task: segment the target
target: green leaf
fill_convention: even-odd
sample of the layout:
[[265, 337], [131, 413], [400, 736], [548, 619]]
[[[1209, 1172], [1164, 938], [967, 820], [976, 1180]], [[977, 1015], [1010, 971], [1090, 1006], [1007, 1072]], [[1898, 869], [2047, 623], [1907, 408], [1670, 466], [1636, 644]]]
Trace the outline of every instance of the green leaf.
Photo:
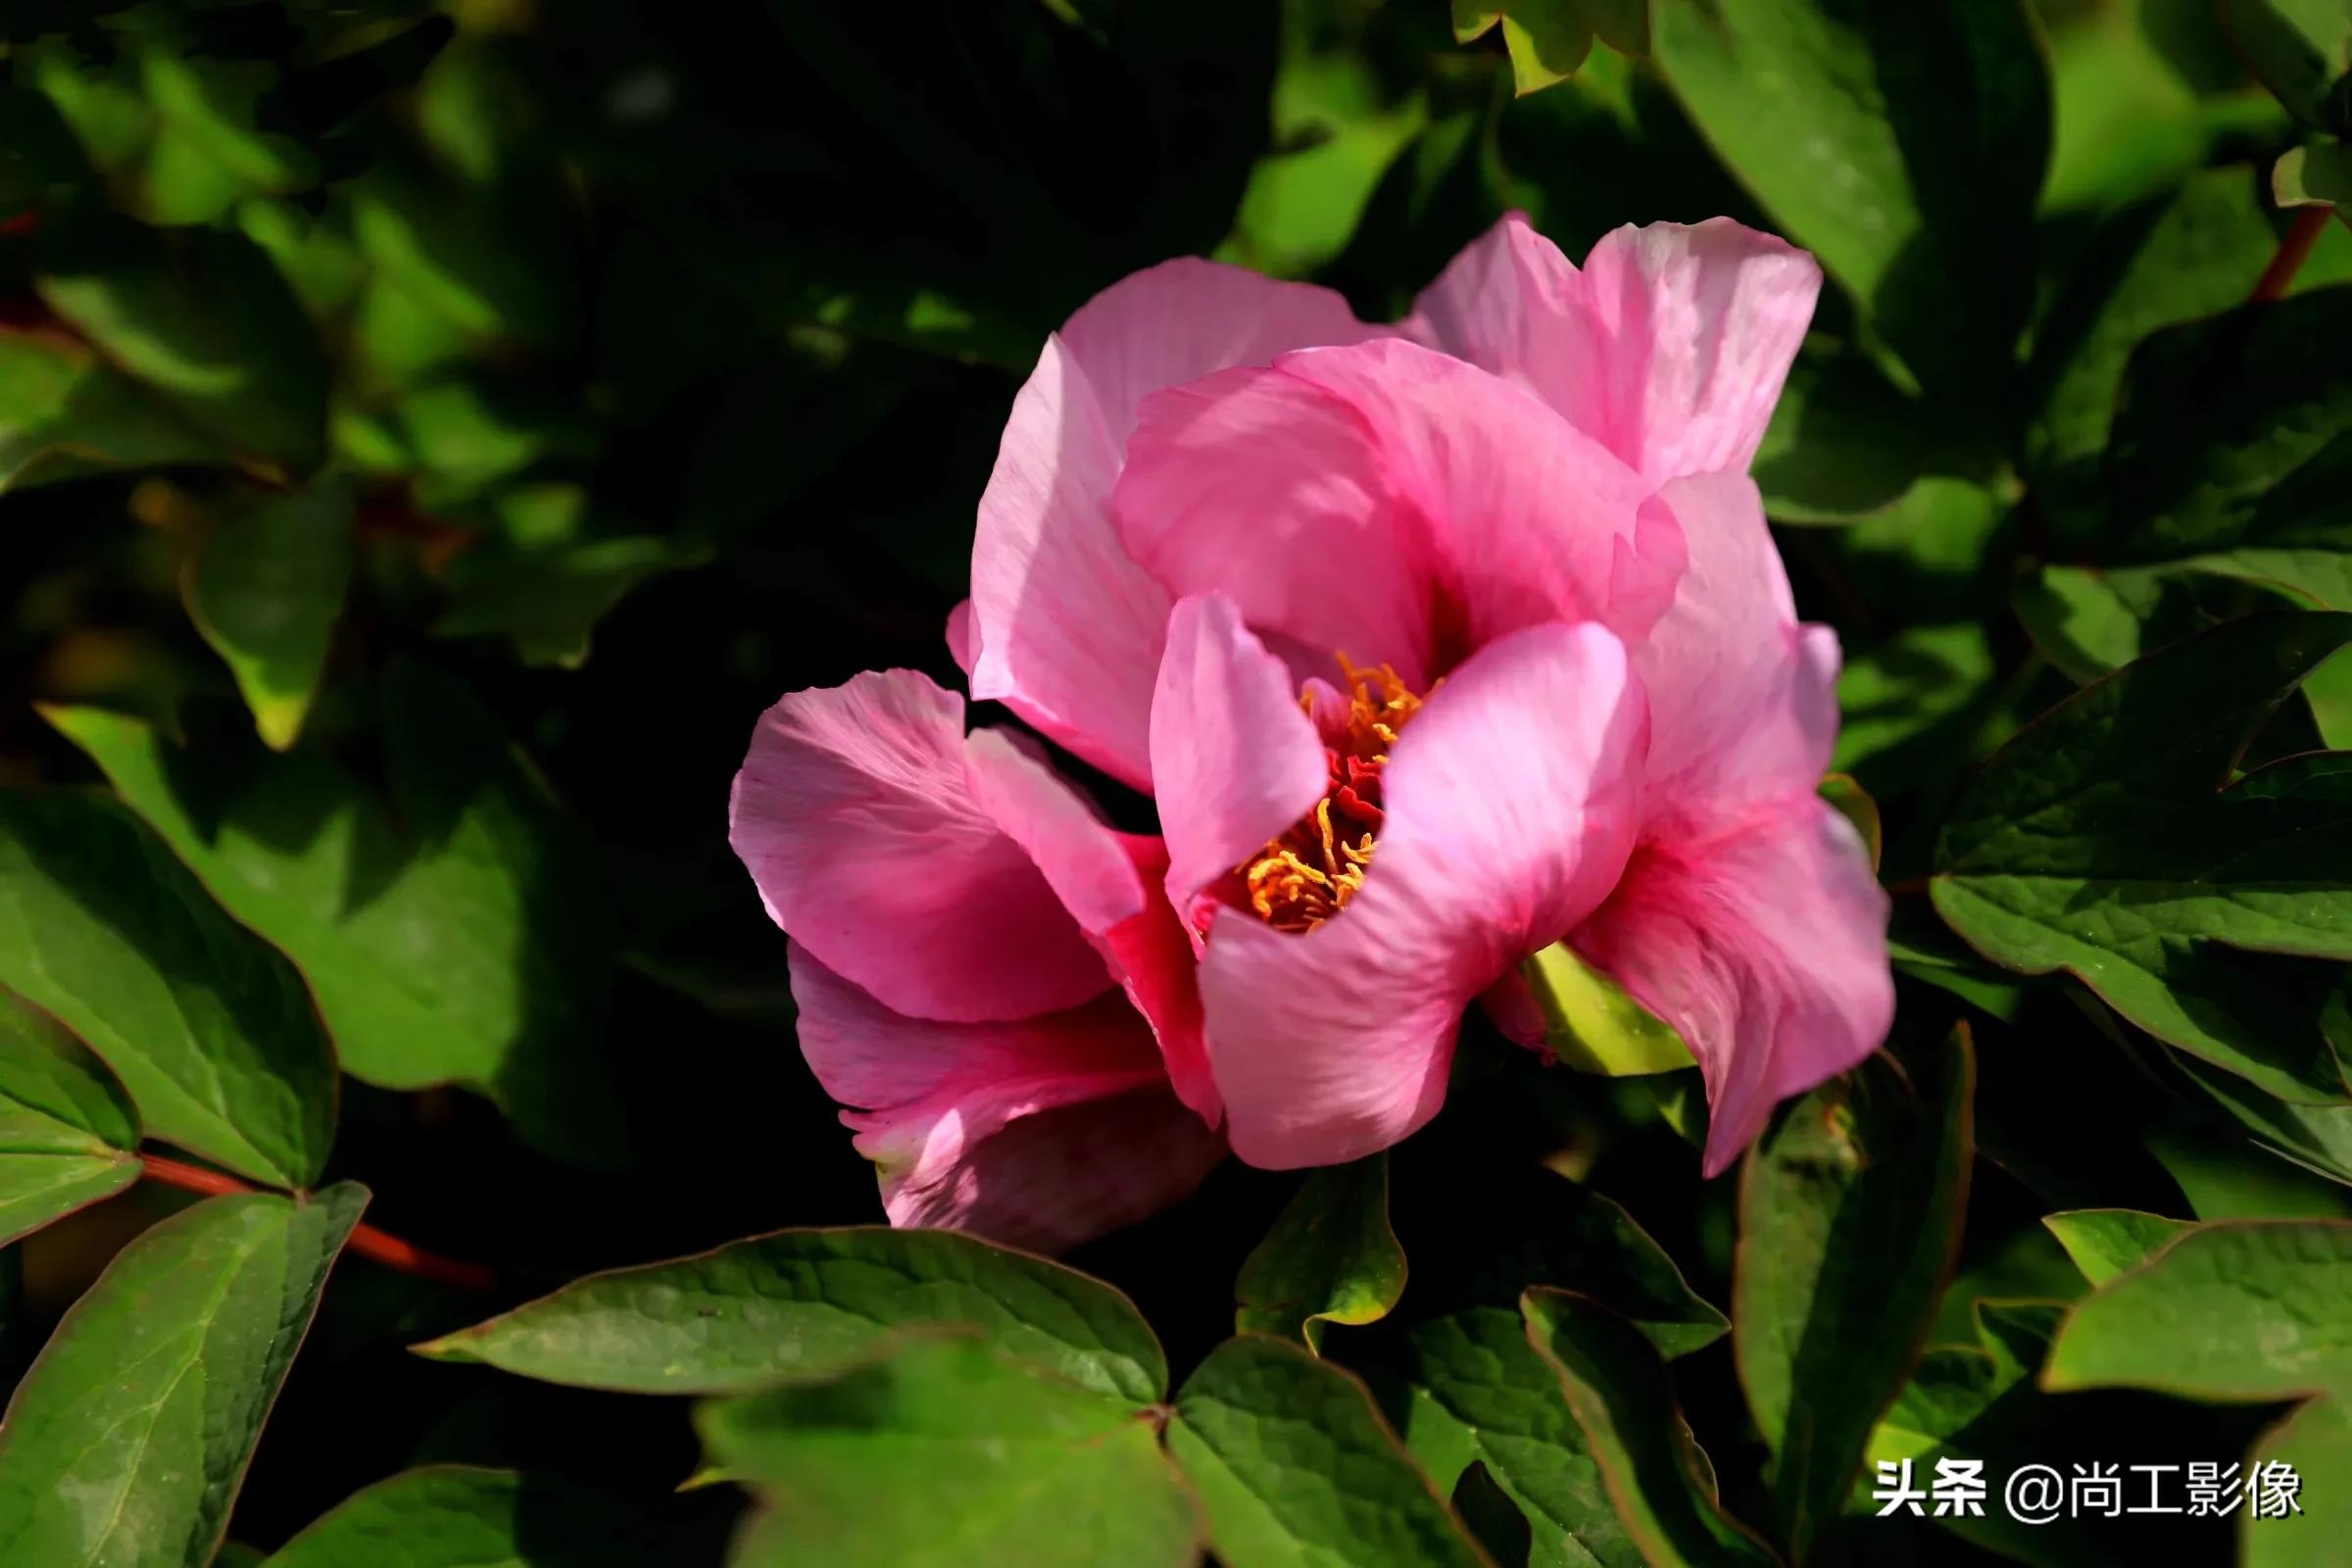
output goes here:
[[100, 1147], [124, 1152], [135, 1151], [141, 1137], [137, 1112], [120, 1083], [99, 1059], [52, 1018], [9, 992], [0, 991], [0, 1097], [82, 1135]]
[[1494, 1479], [1483, 1461], [1474, 1461], [1465, 1469], [1453, 1489], [1449, 1501], [1472, 1538], [1501, 1568], [1521, 1568], [1532, 1563], [1535, 1544], [1531, 1524], [1515, 1502]]
[[1545, 1018], [1545, 1047], [1563, 1063], [1583, 1071], [1613, 1077], [1669, 1072], [1691, 1066], [1695, 1060], [1678, 1033], [1563, 942], [1544, 949], [1524, 962], [1520, 970]]
[[245, 193], [297, 191], [317, 179], [317, 158], [293, 135], [262, 129], [264, 100], [280, 83], [281, 70], [267, 58], [231, 58], [202, 46], [181, 15], [167, 6], [141, 9], [133, 25], [110, 29], [112, 48], [86, 54], [78, 39], [41, 38], [23, 51], [20, 78], [48, 96], [108, 183], [121, 208], [154, 223], [172, 225], [212, 221]]
[[149, 1133], [261, 1182], [302, 1188], [317, 1179], [333, 1136], [336, 1061], [299, 974], [278, 953], [231, 919], [150, 831], [114, 802], [80, 793], [0, 793], [0, 980], [68, 1026], [106, 1060], [138, 1107]]
[[74, 222], [44, 227], [37, 287], [43, 302], [123, 370], [145, 384], [194, 425], [226, 448], [296, 470], [306, 470], [321, 457], [328, 375], [312, 325], [267, 256], [242, 236], [209, 228], [179, 231], [171, 249], [151, 235], [107, 224]]
[[[2278, 232], [2263, 205], [2254, 170], [2239, 165], [2196, 172], [2173, 190], [2111, 217], [2091, 235], [2036, 333], [2032, 371], [2036, 411], [2029, 429], [2029, 448], [2038, 479], [2064, 476], [2071, 503], [2105, 505], [2095, 462], [2107, 441], [2128, 361], [2136, 345], [2158, 330], [2230, 309], [2243, 301], [2278, 246]], [[2327, 269], [2314, 265], [2306, 279], [2320, 280]]]
[[1528, 1292], [1522, 1301], [1529, 1341], [1555, 1374], [1604, 1478], [1621, 1521], [1651, 1568], [1701, 1568], [1776, 1564], [1780, 1559], [1761, 1540], [1723, 1511], [1717, 1499], [1713, 1472], [1679, 1411], [1671, 1382], [1653, 1348], [1632, 1325], [1588, 1297], [1544, 1286]]
[[127, 1152], [138, 1142], [135, 1116], [106, 1070], [61, 1027], [9, 993], [0, 990], [0, 1243], [10, 1242], [129, 1186], [140, 1174], [139, 1162]]
[[404, 1568], [428, 1563], [483, 1568], [639, 1568], [648, 1563], [717, 1562], [728, 1519], [709, 1506], [650, 1503], [548, 1475], [456, 1465], [430, 1465], [403, 1472], [354, 1494], [263, 1561], [263, 1568]]
[[[2324, 1179], [2294, 1162], [2250, 1158], [2243, 1140], [2174, 1122], [2147, 1129], [2141, 1136], [2145, 1147], [2179, 1185], [2192, 1213], [2200, 1220], [2246, 1218], [2352, 1218], [2352, 1188], [2337, 1180]], [[2315, 1107], [2352, 1111], [2352, 1107]]]
[[2352, 132], [2352, 5], [2343, 0], [2219, 0], [2219, 11], [2234, 44], [2258, 79], [2299, 120], [2337, 134]]
[[2352, 609], [2352, 368], [2331, 346], [2352, 329], [2352, 286], [2338, 286], [2168, 330], [2149, 338], [2132, 356], [2109, 458], [2114, 524], [2099, 553], [2114, 565], [2152, 565], [2283, 586], [2309, 605]]
[[1370, 1568], [1494, 1568], [1400, 1445], [1361, 1383], [1348, 1373], [1286, 1342], [1250, 1334], [1224, 1343], [1209, 1354], [1179, 1391], [1167, 1434], [1168, 1448], [1202, 1499], [1212, 1549], [1229, 1568], [1312, 1568], [1332, 1562]]
[[2061, 1328], [2042, 1376], [2045, 1387], [2061, 1392], [2103, 1387], [2132, 1387], [2199, 1399], [2263, 1401], [2352, 1388], [2352, 1221], [2231, 1221], [2198, 1226], [2142, 1266], [2117, 1278], [2073, 1307]]
[[1167, 1373], [1161, 1348], [1127, 1298], [1109, 1286], [1057, 1264], [950, 1232], [852, 1228], [778, 1232], [675, 1260], [591, 1275], [495, 1318], [415, 1348], [434, 1359], [480, 1362], [543, 1381], [638, 1393], [726, 1393], [789, 1378], [822, 1377], [868, 1356], [880, 1342], [909, 1329], [970, 1326], [1006, 1353], [1032, 1361], [1082, 1387], [1143, 1405], [1164, 1396]]
[[643, 579], [704, 561], [708, 554], [696, 546], [656, 535], [590, 540], [495, 559], [460, 556], [450, 572], [451, 601], [432, 628], [435, 635], [449, 637], [499, 635], [507, 638], [524, 663], [576, 668], [587, 660], [593, 626]]
[[2314, 207], [2352, 208], [2352, 144], [2338, 142], [2318, 142], [2288, 150], [2274, 167], [2272, 183], [2274, 199], [2280, 207]]
[[1792, 1558], [1804, 1559], [1843, 1508], [1875, 1424], [1909, 1377], [1957, 1258], [1972, 1161], [1973, 1050], [1964, 1025], [1938, 1046], [1898, 1057], [1900, 1071], [1874, 1061], [1804, 1096], [1750, 1151], [1743, 1167], [1734, 1301], [1734, 1345], [1749, 1406], [1772, 1451], [1775, 1505]]
[[2340, 1557], [2347, 1531], [2352, 1531], [2352, 1492], [2329, 1481], [2352, 1473], [2352, 1399], [2338, 1396], [2310, 1400], [2263, 1435], [2247, 1457], [2246, 1473], [2252, 1475], [2258, 1466], [2283, 1465], [2303, 1480], [2295, 1514], [2255, 1519], [2249, 1509], [2242, 1515], [2238, 1568], [2325, 1568]]
[[85, 346], [61, 334], [0, 329], [0, 491], [109, 468], [131, 468], [220, 462], [224, 454], [219, 444], [198, 434], [125, 376], [105, 364]]
[[462, 684], [417, 664], [398, 663], [385, 677], [380, 701], [384, 790], [363, 783], [314, 747], [277, 757], [221, 742], [182, 749], [138, 720], [92, 709], [47, 710], [49, 721], [92, 757], [121, 793], [237, 918], [282, 949], [308, 978], [347, 1070], [369, 1083], [402, 1090], [455, 1081], [492, 1097], [533, 1146], [578, 1163], [612, 1162], [618, 1119], [602, 1073], [589, 1071], [610, 981], [611, 934], [603, 921], [608, 896], [589, 852], [493, 718]]
[[1456, 40], [1467, 44], [1499, 24], [1511, 63], [1516, 92], [1524, 96], [1566, 79], [1583, 66], [1596, 37], [1623, 54], [1640, 55], [1648, 51], [1648, 0], [1451, 0], [1452, 26]]
[[2352, 639], [2352, 615], [2293, 614], [2236, 620], [2152, 656], [2068, 699], [2012, 739], [1978, 774], [1943, 829], [1931, 893], [1941, 916], [1987, 958], [2026, 973], [2071, 972], [2133, 1024], [2281, 1098], [2309, 1102], [2346, 1100], [2344, 1069], [2309, 1010], [2247, 954], [2261, 952], [2352, 959], [2352, 812], [2335, 803], [2352, 780], [2338, 753], [2297, 758], [2229, 782], [2250, 737], [2311, 668]]
[[2189, 1222], [2131, 1209], [2084, 1209], [2046, 1215], [2042, 1221], [2093, 1287], [2104, 1286], [2119, 1275], [2147, 1261], [2168, 1243], [2195, 1227]]
[[1310, 1171], [1268, 1233], [1245, 1261], [1237, 1285], [1236, 1328], [1301, 1340], [1319, 1355], [1325, 1323], [1369, 1324], [1389, 1314], [1404, 1289], [1407, 1261], [1388, 1219], [1388, 1156], [1383, 1152], [1344, 1165]]
[[223, 523], [205, 540], [187, 566], [182, 588], [191, 617], [209, 645], [227, 662], [266, 745], [281, 752], [293, 744], [318, 687], [335, 622], [340, 614], [352, 568], [353, 497], [348, 486], [328, 480], [273, 500]]
[[312, 1319], [325, 1276], [367, 1201], [366, 1190], [347, 1182], [301, 1201], [264, 1193], [213, 1198], [156, 1226], [128, 1245], [67, 1314], [15, 1393], [0, 1426], [0, 1556], [12, 1562], [119, 1564], [125, 1568], [178, 1568], [211, 1560], [266, 1418]]
[[739, 1542], [731, 1561], [739, 1568], [797, 1568], [815, 1561], [844, 1568], [896, 1568], [1015, 1562], [1046, 1568], [1184, 1568], [1197, 1560], [1199, 1533], [1194, 1504], [1159, 1448], [1149, 1411], [996, 1353], [974, 1339], [914, 1339], [887, 1356], [823, 1382], [796, 1384], [703, 1406], [697, 1421], [712, 1462], [751, 1487], [768, 1506]]
[[1534, 1532], [1536, 1565], [1637, 1567], [1642, 1560], [1611, 1506], [1598, 1468], [1552, 1374], [1529, 1344], [1518, 1298], [1531, 1284], [1573, 1285], [1632, 1321], [1666, 1357], [1691, 1353], [1720, 1339], [1729, 1326], [1720, 1312], [1692, 1292], [1670, 1257], [1616, 1202], [1544, 1170], [1490, 1197], [1494, 1212], [1486, 1222], [1465, 1220], [1460, 1227], [1492, 1233], [1472, 1236], [1468, 1256], [1433, 1276], [1448, 1281], [1447, 1294], [1409, 1327], [1400, 1350], [1409, 1398], [1402, 1416], [1408, 1445], [1441, 1485], [1453, 1484], [1466, 1466], [1481, 1462], [1526, 1516]]
[[1810, 0], [1657, 0], [1651, 15], [1655, 60], [1720, 158], [1757, 197], [1789, 237], [1810, 250], [1923, 381], [1990, 390], [2006, 379], [2029, 299], [2030, 227], [2048, 157], [2050, 108], [2046, 63], [2026, 7], [2013, 1], [1922, 0], [1894, 6]]

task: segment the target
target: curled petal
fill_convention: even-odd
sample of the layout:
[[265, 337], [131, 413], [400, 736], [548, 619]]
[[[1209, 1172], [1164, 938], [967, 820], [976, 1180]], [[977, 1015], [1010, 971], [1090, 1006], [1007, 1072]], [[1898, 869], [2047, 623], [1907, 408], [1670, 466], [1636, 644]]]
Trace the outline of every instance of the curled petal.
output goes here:
[[1822, 274], [1810, 255], [1729, 220], [1619, 228], [1596, 244], [1581, 271], [1514, 213], [1466, 249], [1421, 298], [1407, 332], [1529, 388], [1652, 482], [1717, 470], [1743, 471], [1754, 456], [1814, 309]]
[[1075, 1005], [1108, 989], [1111, 976], [1030, 855], [974, 798], [965, 767], [962, 700], [912, 671], [863, 672], [839, 688], [790, 693], [760, 717], [730, 801], [730, 843], [749, 870], [772, 918], [811, 955], [899, 1011], [915, 1016], [958, 1020], [1009, 1019]]
[[1156, 886], [1165, 872], [1166, 853], [1157, 839], [1123, 834], [1110, 827], [1076, 790], [1057, 775], [1033, 743], [1013, 732], [982, 729], [966, 739], [967, 767], [975, 797], [1004, 832], [1025, 849], [1156, 1036], [1179, 1098], [1213, 1125], [1221, 1109], [1203, 1053], [1192, 939]]
[[1110, 521], [1110, 497], [1139, 403], [1152, 392], [1236, 365], [1265, 364], [1286, 350], [1313, 344], [1354, 342], [1372, 333], [1336, 293], [1204, 261], [1181, 259], [1132, 274], [1091, 300], [1053, 337], [1016, 400], [980, 508], [972, 566], [971, 690], [976, 697], [997, 699], [1078, 755], [1133, 786], [1150, 788], [1148, 712], [1170, 596], [1129, 558]]
[[1170, 859], [1166, 890], [1174, 908], [1191, 913], [1200, 893], [1304, 815], [1323, 795], [1329, 778], [1324, 749], [1312, 721], [1300, 708], [1291, 673], [1243, 623], [1236, 608], [1220, 594], [1182, 599], [1172, 614], [1154, 700], [1152, 760]]
[[1439, 1108], [1462, 1009], [1523, 957], [1568, 933], [1609, 894], [1633, 845], [1644, 726], [1642, 700], [1620, 642], [1599, 625], [1545, 623], [1481, 649], [1431, 698], [1399, 740], [1384, 777], [1388, 812], [1363, 887], [1338, 914], [1298, 936], [1238, 916], [1221, 918], [1211, 932], [1200, 969], [1209, 1054], [1226, 1105], [1234, 1151], [1251, 1164], [1284, 1167], [1344, 1161], [1388, 1147], [1420, 1126]]
[[1886, 944], [1888, 903], [1850, 825], [1810, 793], [1793, 797], [1714, 841], [1640, 850], [1614, 895], [1572, 938], [1576, 947], [1680, 1032], [1701, 1064], [1711, 1110], [1703, 1168], [1710, 1177], [1726, 1169], [1760, 1131], [1775, 1103], [1857, 1063], [1881, 1045], [1892, 1018], [1893, 993]]
[[1114, 993], [1079, 1008], [1014, 1022], [950, 1023], [905, 1018], [794, 947], [790, 968], [804, 1053], [827, 1094], [853, 1107], [843, 1119], [858, 1132], [857, 1147], [879, 1166], [886, 1209], [895, 1224], [943, 1226], [973, 1231], [1005, 1243], [1057, 1250], [1143, 1216], [1186, 1195], [1221, 1153], [1221, 1143], [1205, 1123], [1178, 1103], [1161, 1078], [1157, 1053], [1141, 1018]]
[[1744, 817], [1755, 801], [1811, 794], [1829, 765], [1838, 728], [1838, 644], [1830, 628], [1797, 622], [1789, 587], [1754, 483], [1742, 474], [1711, 474], [1671, 482], [1644, 509], [1675, 517], [1690, 555], [1671, 607], [1637, 652], [1636, 661], [1651, 705], [1651, 838], [1704, 835]]

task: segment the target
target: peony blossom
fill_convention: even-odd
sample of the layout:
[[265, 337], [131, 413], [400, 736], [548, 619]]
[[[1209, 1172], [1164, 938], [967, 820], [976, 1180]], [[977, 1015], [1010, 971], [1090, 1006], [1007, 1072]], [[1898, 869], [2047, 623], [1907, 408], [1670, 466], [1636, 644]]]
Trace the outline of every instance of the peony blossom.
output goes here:
[[1395, 1144], [1437, 1112], [1463, 1010], [1475, 1002], [1532, 1045], [1521, 962], [1563, 939], [1682, 1033], [1702, 1067], [1712, 1114], [1704, 1169], [1719, 1173], [1756, 1134], [1774, 1103], [1867, 1056], [1891, 1019], [1885, 901], [1852, 829], [1816, 796], [1837, 730], [1835, 635], [1799, 622], [1747, 468], [1810, 316], [1820, 273], [1806, 255], [1729, 221], [1617, 230], [1578, 269], [1515, 217], [1468, 248], [1396, 327], [1365, 326], [1333, 292], [1194, 260], [1168, 263], [1112, 285], [1054, 335], [1017, 398], [979, 513], [970, 596], [948, 630], [970, 690], [1155, 803], [1158, 837], [1114, 832], [1035, 746], [999, 730], [964, 736], [959, 701], [906, 671], [787, 697], [762, 719], [733, 798], [733, 840], [792, 945], [804, 1052], [882, 1170], [891, 1217], [1062, 1244], [1179, 1197], [1217, 1154], [1214, 1126], [1244, 1161], [1276, 1168], [1348, 1160]]

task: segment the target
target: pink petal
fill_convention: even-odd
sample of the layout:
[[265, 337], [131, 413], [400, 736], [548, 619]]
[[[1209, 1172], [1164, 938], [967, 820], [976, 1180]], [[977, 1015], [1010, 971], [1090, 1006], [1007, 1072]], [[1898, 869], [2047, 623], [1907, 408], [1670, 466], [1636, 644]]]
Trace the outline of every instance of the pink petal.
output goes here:
[[842, 687], [790, 693], [760, 717], [730, 800], [730, 842], [755, 880], [771, 918], [819, 959], [903, 1013], [967, 1021], [1016, 1018], [1077, 1004], [1108, 989], [1110, 975], [1029, 855], [975, 801], [965, 774], [962, 701], [911, 670], [860, 674]]
[[1005, 833], [1024, 849], [1152, 1028], [1180, 1098], [1213, 1125], [1221, 1109], [1201, 1043], [1192, 940], [1156, 886], [1165, 866], [1165, 852], [1157, 839], [1123, 834], [1110, 827], [1076, 790], [1057, 775], [1032, 741], [1013, 732], [989, 729], [974, 732], [965, 742], [967, 767], [976, 800]]
[[895, 1224], [943, 1226], [979, 1232], [1001, 1241], [1058, 1250], [1151, 1212], [1188, 1193], [1222, 1151], [1214, 1132], [1167, 1094], [1149, 1030], [1120, 998], [1109, 994], [1083, 1007], [1009, 1023], [942, 1023], [899, 1016], [795, 945], [789, 957], [803, 1052], [828, 1095], [854, 1107], [843, 1119], [858, 1132], [858, 1148], [880, 1166], [886, 1208]]
[[1642, 696], [1620, 642], [1599, 625], [1545, 623], [1486, 646], [1432, 696], [1400, 739], [1383, 780], [1389, 809], [1363, 888], [1336, 916], [1304, 935], [1286, 934], [1243, 916], [1222, 917], [1212, 930], [1200, 971], [1209, 1054], [1225, 1099], [1233, 1148], [1249, 1163], [1281, 1168], [1351, 1159], [1392, 1145], [1421, 1125], [1439, 1108], [1462, 1009], [1515, 963], [1577, 926], [1613, 887], [1632, 845], [1644, 723]]
[[1049, 736], [1128, 784], [1149, 789], [1148, 726], [1151, 691], [1170, 598], [1128, 555], [1108, 522], [1108, 499], [1121, 463], [1121, 446], [1085, 372], [1058, 338], [1054, 338], [1014, 402], [994, 470], [980, 503], [972, 569], [972, 620], [979, 644], [969, 683], [974, 698], [999, 700]]
[[1175, 909], [1190, 912], [1202, 889], [1223, 877], [1312, 809], [1327, 788], [1329, 764], [1313, 723], [1300, 708], [1292, 674], [1243, 623], [1239, 612], [1224, 595], [1185, 597], [1174, 609], [1155, 693], [1152, 725], [1152, 767], [1170, 862], [1165, 891]]
[[1004, 1123], [1001, 1130], [965, 1147], [957, 1159], [931, 1172], [912, 1173], [886, 1191], [885, 1207], [893, 1225], [949, 1228], [973, 1232], [1003, 1244], [1054, 1254], [1156, 1213], [1190, 1196], [1227, 1152], [1219, 1136], [1161, 1087], [1042, 1110]]
[[1130, 785], [1149, 788], [1149, 710], [1169, 596], [1129, 559], [1110, 522], [1109, 498], [1139, 403], [1152, 392], [1233, 366], [1267, 363], [1284, 350], [1314, 344], [1354, 342], [1377, 331], [1357, 321], [1337, 293], [1202, 261], [1181, 259], [1133, 274], [1088, 302], [1050, 342], [1015, 401], [994, 471], [981, 500], [973, 559], [971, 614], [979, 651], [969, 673], [974, 696], [1001, 700], [1043, 732]]
[[1671, 608], [1637, 651], [1636, 662], [1651, 705], [1649, 837], [1705, 834], [1742, 818], [1753, 802], [1812, 794], [1829, 765], [1838, 728], [1838, 644], [1830, 628], [1798, 624], [1787, 578], [1754, 483], [1741, 474], [1715, 474], [1671, 481], [1646, 510], [1673, 515], [1689, 545], [1690, 560]]
[[1533, 397], [1471, 366], [1398, 339], [1287, 355], [1271, 368], [1232, 370], [1148, 399], [1114, 501], [1132, 554], [1179, 594], [1225, 593], [1253, 628], [1302, 646], [1394, 664], [1408, 685], [1423, 686], [1484, 642], [1545, 619], [1596, 619], [1628, 636], [1640, 635], [1670, 602], [1683, 549], [1670, 515], [1640, 516], [1648, 484]]
[[1114, 438], [1123, 443], [1135, 428], [1138, 408], [1149, 395], [1233, 367], [1268, 365], [1285, 352], [1310, 346], [1350, 344], [1389, 334], [1390, 329], [1358, 321], [1343, 295], [1319, 286], [1272, 279], [1250, 270], [1194, 258], [1178, 258], [1136, 272], [1103, 290], [1072, 316], [1059, 334], [1071, 354], [1083, 365]]
[[978, 634], [969, 598], [959, 602], [951, 612], [944, 631], [952, 658], [968, 680], [978, 658]]
[[1616, 229], [1594, 246], [1581, 273], [1514, 213], [1466, 250], [1422, 297], [1408, 332], [1528, 387], [1653, 482], [1697, 472], [1745, 469], [1753, 457], [1813, 312], [1822, 274], [1808, 254], [1725, 219]]
[[1809, 793], [1789, 798], [1723, 837], [1708, 842], [1647, 847], [1636, 854], [1618, 889], [1573, 938], [1575, 946], [1680, 1032], [1699, 1061], [1708, 1091], [1711, 1123], [1702, 1166], [1709, 1177], [1726, 1169], [1760, 1131], [1775, 1103], [1861, 1061], [1883, 1042], [1891, 1021], [1894, 995], [1885, 941], [1889, 901], [1871, 873], [1860, 840], [1841, 816]]

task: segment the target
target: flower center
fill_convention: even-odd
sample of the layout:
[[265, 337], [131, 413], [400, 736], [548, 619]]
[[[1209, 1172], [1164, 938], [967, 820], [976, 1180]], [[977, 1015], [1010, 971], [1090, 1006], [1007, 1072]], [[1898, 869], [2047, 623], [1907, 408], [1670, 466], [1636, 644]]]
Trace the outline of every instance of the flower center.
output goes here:
[[1337, 913], [1361, 887], [1384, 816], [1381, 776], [1398, 733], [1421, 706], [1424, 699], [1408, 690], [1388, 663], [1359, 669], [1341, 655], [1338, 660], [1348, 685], [1346, 712], [1327, 702], [1319, 706], [1314, 686], [1301, 692], [1301, 706], [1322, 731], [1329, 772], [1326, 794], [1306, 815], [1237, 869], [1255, 914], [1277, 929], [1305, 933]]

